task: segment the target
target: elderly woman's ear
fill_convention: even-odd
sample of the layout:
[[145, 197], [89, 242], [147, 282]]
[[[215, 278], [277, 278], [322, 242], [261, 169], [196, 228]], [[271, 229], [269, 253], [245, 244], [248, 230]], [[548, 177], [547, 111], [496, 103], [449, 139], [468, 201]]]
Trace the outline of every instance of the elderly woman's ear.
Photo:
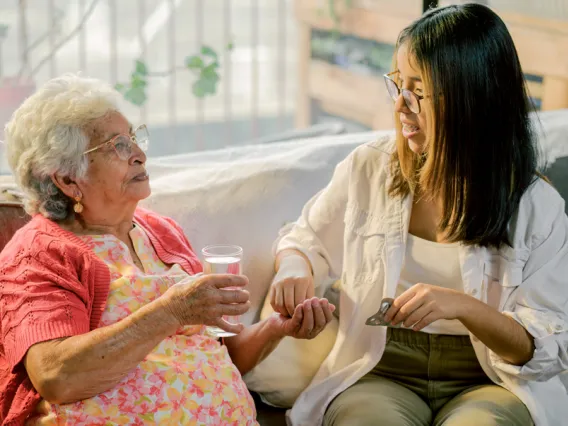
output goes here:
[[71, 198], [74, 198], [78, 196], [82, 197], [81, 191], [80, 191], [76, 182], [68, 176], [62, 176], [58, 174], [52, 174], [51, 179], [54, 184], [62, 193]]

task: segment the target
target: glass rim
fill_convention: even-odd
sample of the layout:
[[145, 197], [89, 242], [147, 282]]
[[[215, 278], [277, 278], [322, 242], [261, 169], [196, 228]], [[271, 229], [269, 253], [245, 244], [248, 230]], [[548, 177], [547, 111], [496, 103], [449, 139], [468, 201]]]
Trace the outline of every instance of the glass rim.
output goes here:
[[[202, 248], [201, 252], [204, 257], [229, 257], [242, 256], [243, 250], [241, 246], [229, 244], [211, 244]], [[226, 249], [226, 251], [218, 252], [211, 252], [216, 249]]]

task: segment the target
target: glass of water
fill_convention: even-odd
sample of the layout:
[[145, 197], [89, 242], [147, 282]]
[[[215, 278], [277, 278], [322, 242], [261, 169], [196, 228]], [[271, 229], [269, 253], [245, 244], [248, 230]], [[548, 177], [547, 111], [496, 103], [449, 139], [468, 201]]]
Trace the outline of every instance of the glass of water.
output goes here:
[[[202, 249], [204, 274], [230, 274], [241, 275], [241, 262], [243, 253], [243, 249], [239, 246], [233, 245], [209, 245]], [[216, 326], [209, 326], [206, 333], [215, 338], [235, 336], [235, 333], [228, 332]], [[239, 316], [225, 316], [222, 318], [231, 323], [239, 323]], [[235, 287], [226, 287], [227, 291]]]

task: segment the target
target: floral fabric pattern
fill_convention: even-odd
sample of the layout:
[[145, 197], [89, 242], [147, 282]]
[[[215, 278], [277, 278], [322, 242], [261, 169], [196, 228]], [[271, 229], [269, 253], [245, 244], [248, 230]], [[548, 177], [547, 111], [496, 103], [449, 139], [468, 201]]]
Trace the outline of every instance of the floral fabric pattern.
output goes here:
[[[132, 371], [115, 387], [94, 397], [71, 404], [56, 405], [43, 401], [37, 406], [39, 415], [27, 424], [42, 425], [143, 425], [257, 425], [254, 402], [238, 370], [231, 360], [225, 346], [205, 334], [205, 326], [189, 326], [181, 328], [176, 334], [165, 339]], [[96, 235], [80, 237], [108, 266], [111, 273], [111, 284], [106, 307], [101, 320], [101, 326], [108, 326], [121, 320], [160, 296], [171, 286], [189, 276], [179, 265], [166, 265], [158, 258], [149, 239], [143, 229], [135, 225], [130, 234], [135, 251], [143, 265], [144, 272], [136, 266], [125, 243], [111, 235]]]

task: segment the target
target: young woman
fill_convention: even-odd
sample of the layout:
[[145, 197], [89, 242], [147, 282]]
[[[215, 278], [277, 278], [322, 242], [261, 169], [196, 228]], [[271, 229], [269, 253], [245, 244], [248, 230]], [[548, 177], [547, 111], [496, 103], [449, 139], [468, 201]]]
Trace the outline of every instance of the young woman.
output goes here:
[[[513, 41], [501, 19], [487, 7], [471, 4], [433, 9], [400, 33], [397, 45], [394, 71], [385, 76], [387, 88], [396, 105], [396, 142], [380, 140], [358, 148], [338, 166], [329, 185], [307, 204], [295, 226], [277, 242], [276, 276], [271, 295], [275, 310], [291, 316], [295, 306], [317, 293], [323, 293], [328, 284], [341, 278], [340, 330], [334, 347], [313, 381], [296, 402], [289, 415], [292, 425], [506, 425], [561, 425], [568, 419], [568, 395], [558, 375], [568, 369], [568, 223], [561, 196], [538, 175], [535, 140], [529, 119], [529, 106], [523, 76]], [[365, 325], [387, 296], [395, 301], [384, 317], [389, 327]]]

